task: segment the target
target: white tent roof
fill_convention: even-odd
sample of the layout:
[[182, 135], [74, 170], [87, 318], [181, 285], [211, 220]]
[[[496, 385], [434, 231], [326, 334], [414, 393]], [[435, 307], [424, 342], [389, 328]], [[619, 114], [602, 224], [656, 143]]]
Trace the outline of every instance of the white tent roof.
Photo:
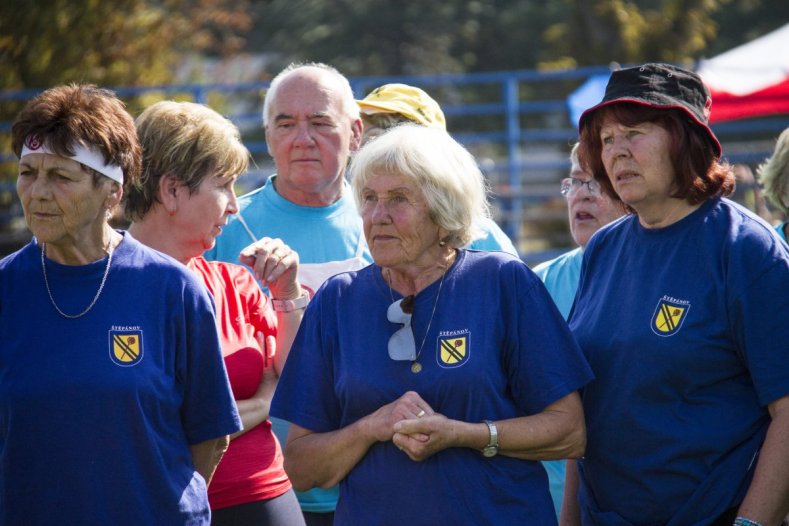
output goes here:
[[697, 71], [711, 90], [723, 92], [738, 96], [743, 96], [779, 83], [789, 78], [789, 23], [779, 29], [710, 59], [704, 59], [699, 62]]

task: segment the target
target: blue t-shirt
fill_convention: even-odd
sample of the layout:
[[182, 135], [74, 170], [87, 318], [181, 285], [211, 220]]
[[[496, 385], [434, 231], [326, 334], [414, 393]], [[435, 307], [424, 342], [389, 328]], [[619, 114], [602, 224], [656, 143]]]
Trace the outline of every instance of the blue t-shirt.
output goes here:
[[[438, 280], [416, 295], [412, 324], [416, 342], [426, 342], [418, 358], [424, 369], [416, 375], [411, 370], [411, 361], [394, 361], [387, 355], [387, 341], [400, 326], [387, 320], [386, 312], [392, 301], [402, 297], [388, 287], [377, 265], [332, 277], [320, 290], [307, 309], [272, 402], [272, 414], [319, 433], [343, 428], [414, 389], [433, 409], [450, 418], [474, 423], [536, 414], [555, 401], [585, 385], [591, 378], [590, 370], [567, 327], [538, 278], [520, 260], [501, 252], [461, 251], [442, 283]], [[484, 458], [479, 451], [463, 448], [446, 449], [419, 463], [410, 460], [390, 442], [374, 444], [341, 484], [334, 525], [443, 524], [499, 525], [528, 520], [534, 524], [555, 524], [556, 519], [541, 463], [502, 456]]]
[[[114, 253], [106, 283], [94, 307], [82, 317], [66, 320], [51, 304], [43, 278], [40, 247], [34, 241], [0, 262], [0, 509], [0, 525], [30, 524], [133, 525], [149, 524], [206, 525], [211, 521], [204, 479], [195, 471], [189, 446], [235, 432], [241, 427], [224, 367], [215, 326], [213, 302], [199, 279], [176, 261], [141, 245], [127, 233]], [[105, 269], [106, 259], [82, 266], [65, 266], [47, 259], [47, 278], [57, 305], [68, 314], [80, 312], [93, 300]]]
[[755, 460], [771, 419], [765, 406], [789, 393], [789, 322], [789, 250], [767, 223], [736, 203], [716, 197], [681, 220], [663, 229], [642, 228], [636, 216], [626, 217], [599, 230], [586, 247], [578, 293], [569, 322], [597, 377], [582, 392], [587, 425], [587, 449], [584, 459], [577, 462], [580, 476], [579, 499], [585, 523], [613, 525], [704, 524], [741, 502], [753, 476]]
[[[204, 254], [205, 259], [238, 263], [238, 255], [243, 248], [264, 236], [281, 239], [299, 254], [300, 262], [299, 278], [303, 287], [313, 294], [326, 278], [339, 272], [361, 268], [372, 261], [364, 236], [362, 220], [354, 201], [350, 185], [345, 181], [342, 196], [337, 202], [325, 207], [309, 207], [295, 204], [279, 195], [275, 188], [276, 175], [272, 175], [262, 187], [239, 198], [239, 213], [243, 220], [232, 216], [213, 248]], [[307, 492], [296, 492], [301, 508], [308, 512], [330, 512], [335, 509], [339, 488], [323, 489], [316, 488]], [[479, 240], [472, 242], [472, 247], [507, 251], [517, 256], [517, 251], [495, 222], [486, 220], [480, 227], [485, 235]], [[287, 422], [271, 417], [274, 432], [283, 445], [287, 435]]]

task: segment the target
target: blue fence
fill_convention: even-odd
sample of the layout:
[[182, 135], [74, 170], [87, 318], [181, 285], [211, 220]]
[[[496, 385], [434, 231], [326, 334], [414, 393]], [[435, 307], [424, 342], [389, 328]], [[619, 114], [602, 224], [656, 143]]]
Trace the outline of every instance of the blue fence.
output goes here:
[[[446, 115], [450, 133], [477, 156], [491, 186], [495, 218], [515, 243], [525, 261], [532, 264], [547, 259], [568, 248], [572, 243], [568, 234], [563, 201], [558, 196], [558, 181], [566, 172], [569, 165], [567, 155], [577, 133], [570, 116], [566, 98], [592, 75], [608, 74], [608, 67], [602, 66], [550, 72], [527, 70], [455, 75], [353, 77], [349, 80], [359, 99], [381, 83], [400, 82], [422, 87], [438, 101]], [[216, 107], [217, 98], [228, 117], [241, 128], [246, 145], [255, 158], [258, 168], [246, 179], [256, 185], [272, 170], [260, 126], [260, 110], [267, 83], [176, 85], [114, 88], [119, 97], [129, 100], [178, 97]], [[763, 119], [722, 124], [714, 127], [730, 162], [755, 165], [771, 153], [773, 139], [787, 126], [786, 119]], [[0, 236], [4, 235], [2, 225], [19, 214], [19, 207], [8, 194], [13, 194], [13, 183], [0, 183], [0, 216]], [[40, 90], [0, 91], [0, 104], [28, 100]], [[14, 163], [16, 158], [8, 151], [1, 151], [0, 163]], [[11, 122], [0, 122], [0, 135], [9, 134]]]

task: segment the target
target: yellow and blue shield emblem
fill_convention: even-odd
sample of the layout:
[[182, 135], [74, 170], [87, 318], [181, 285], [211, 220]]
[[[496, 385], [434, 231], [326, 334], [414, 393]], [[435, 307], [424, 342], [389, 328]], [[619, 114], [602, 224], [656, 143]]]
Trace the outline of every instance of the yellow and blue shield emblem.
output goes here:
[[660, 336], [671, 336], [679, 331], [687, 315], [690, 305], [678, 303], [664, 298], [659, 301], [651, 323], [651, 327], [654, 333]]
[[438, 359], [439, 365], [445, 368], [452, 368], [461, 366], [469, 359], [469, 333], [464, 333], [459, 335], [445, 336], [440, 336], [439, 340]]
[[143, 352], [142, 331], [110, 331], [110, 357], [115, 364], [126, 367], [133, 366], [139, 363], [142, 360]]

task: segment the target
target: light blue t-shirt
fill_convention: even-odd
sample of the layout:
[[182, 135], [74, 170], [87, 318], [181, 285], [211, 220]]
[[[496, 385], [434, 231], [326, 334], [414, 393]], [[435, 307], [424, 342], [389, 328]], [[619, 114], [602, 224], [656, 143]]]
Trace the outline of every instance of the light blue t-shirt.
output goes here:
[[[583, 253], [582, 247], [578, 247], [555, 258], [537, 265], [533, 270], [544, 283], [548, 291], [565, 320], [568, 316], [574, 300], [578, 284]], [[559, 516], [563, 500], [565, 479], [565, 460], [556, 460], [554, 461], [543, 461], [543, 465], [548, 473], [549, 485], [557, 516]]]
[[574, 300], [579, 280], [583, 252], [582, 248], [578, 247], [555, 258], [537, 265], [533, 270], [544, 283], [555, 303], [565, 320], [567, 319]]
[[785, 242], [787, 242], [786, 236], [784, 231], [784, 227], [786, 226], [788, 222], [783, 222], [778, 225], [775, 228], [778, 233], [780, 238]]
[[501, 229], [496, 222], [491, 219], [486, 218], [477, 225], [481, 229], [484, 234], [482, 237], [471, 242], [466, 248], [477, 250], [490, 251], [502, 251], [510, 254], [519, 257], [518, 251], [510, 239]]

